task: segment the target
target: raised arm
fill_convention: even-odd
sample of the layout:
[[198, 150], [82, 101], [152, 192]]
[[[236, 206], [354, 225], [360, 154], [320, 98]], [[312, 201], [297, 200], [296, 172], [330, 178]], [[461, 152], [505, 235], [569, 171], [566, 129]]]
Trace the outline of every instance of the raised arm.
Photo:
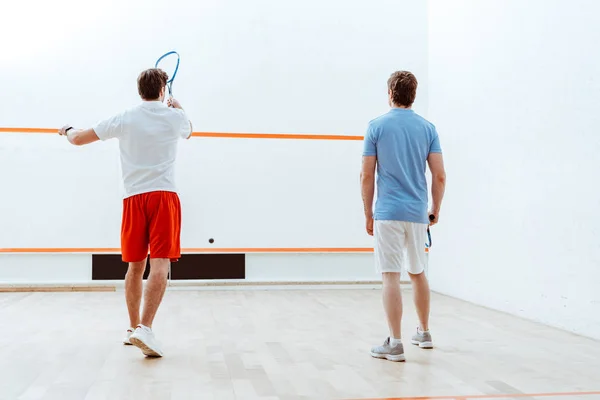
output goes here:
[[442, 153], [436, 153], [430, 153], [427, 160], [428, 162], [429, 168], [432, 174], [432, 208], [429, 214], [435, 216], [435, 219], [431, 221], [431, 226], [437, 223], [439, 219], [439, 215], [444, 194], [445, 191], [446, 177], [444, 166]]
[[192, 136], [193, 130], [192, 122], [188, 118], [179, 101], [171, 97], [167, 101], [167, 106], [180, 110], [183, 114], [184, 119], [185, 119], [184, 123], [182, 127], [182, 136], [184, 139], [188, 139]]

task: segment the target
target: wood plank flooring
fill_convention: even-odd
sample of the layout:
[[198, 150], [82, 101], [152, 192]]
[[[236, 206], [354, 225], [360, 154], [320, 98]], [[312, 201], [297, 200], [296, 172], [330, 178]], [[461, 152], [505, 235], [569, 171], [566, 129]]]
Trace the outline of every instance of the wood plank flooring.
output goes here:
[[[378, 290], [304, 290], [168, 291], [153, 328], [166, 353], [163, 359], [147, 359], [134, 347], [120, 345], [127, 321], [123, 292], [17, 293], [0, 293], [0, 399], [32, 400], [37, 399], [84, 400], [117, 399], [340, 399], [395, 398], [414, 396], [457, 396], [468, 395], [600, 391], [600, 342], [574, 335], [439, 295], [433, 295], [431, 328], [436, 348], [429, 351], [410, 346], [409, 339], [417, 322], [409, 291], [405, 291], [404, 339], [407, 363], [395, 363], [373, 359], [369, 355], [370, 347], [383, 341], [387, 333]], [[588, 398], [573, 395], [559, 398]]]

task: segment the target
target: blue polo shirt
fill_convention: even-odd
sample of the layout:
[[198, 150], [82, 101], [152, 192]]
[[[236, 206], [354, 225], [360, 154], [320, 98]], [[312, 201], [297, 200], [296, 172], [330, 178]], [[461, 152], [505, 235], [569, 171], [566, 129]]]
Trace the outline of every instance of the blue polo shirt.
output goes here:
[[364, 156], [377, 156], [377, 197], [374, 214], [374, 220], [393, 220], [429, 224], [427, 213], [428, 203], [428, 196], [426, 176], [426, 161], [430, 153], [442, 153], [437, 132], [434, 125], [410, 109], [392, 108], [389, 112], [371, 121], [364, 140]]

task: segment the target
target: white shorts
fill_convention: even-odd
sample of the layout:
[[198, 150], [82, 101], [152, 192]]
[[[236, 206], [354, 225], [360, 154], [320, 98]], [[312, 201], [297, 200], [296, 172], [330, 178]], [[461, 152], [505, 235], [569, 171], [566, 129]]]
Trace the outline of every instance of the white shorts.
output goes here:
[[390, 272], [402, 272], [403, 267], [408, 272], [412, 274], [419, 274], [423, 272], [427, 266], [428, 260], [428, 253], [426, 247], [428, 241], [427, 230], [428, 225], [426, 224], [399, 221], [381, 220], [375, 220], [374, 225], [375, 249], [375, 263], [377, 272], [381, 273]]

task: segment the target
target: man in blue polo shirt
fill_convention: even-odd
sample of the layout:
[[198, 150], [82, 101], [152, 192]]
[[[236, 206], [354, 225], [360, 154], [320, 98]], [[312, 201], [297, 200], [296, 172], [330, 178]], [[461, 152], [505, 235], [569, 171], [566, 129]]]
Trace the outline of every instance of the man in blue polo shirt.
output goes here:
[[[364, 141], [363, 164], [361, 175], [362, 194], [368, 235], [375, 235], [375, 262], [377, 271], [382, 274], [384, 308], [387, 316], [390, 334], [382, 346], [376, 346], [370, 351], [373, 357], [396, 361], [405, 361], [401, 335], [402, 302], [400, 286], [400, 273], [404, 267], [412, 280], [415, 304], [420, 323], [411, 343], [423, 348], [433, 348], [429, 325], [430, 292], [425, 270], [427, 263], [427, 227], [438, 222], [446, 179], [439, 139], [434, 125], [415, 113], [411, 108], [416, 96], [417, 81], [414, 75], [407, 71], [399, 71], [392, 74], [388, 81], [388, 96], [390, 111], [370, 122]], [[432, 209], [428, 212], [428, 197], [426, 175], [426, 163], [432, 172]], [[375, 185], [375, 171], [377, 171], [377, 201], [373, 211]]]

